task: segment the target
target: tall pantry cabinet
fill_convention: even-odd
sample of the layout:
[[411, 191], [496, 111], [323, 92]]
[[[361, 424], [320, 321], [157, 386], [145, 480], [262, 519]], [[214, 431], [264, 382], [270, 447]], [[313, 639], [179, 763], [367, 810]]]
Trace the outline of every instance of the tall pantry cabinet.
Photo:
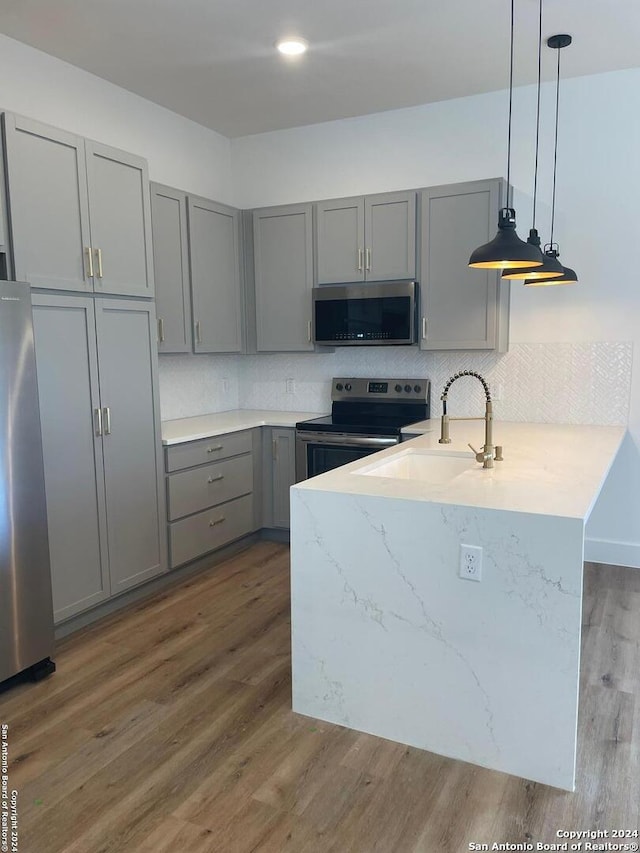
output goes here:
[[158, 394], [156, 329], [151, 241], [149, 183], [144, 159], [17, 116], [4, 114], [4, 133], [11, 241], [16, 277], [31, 283], [44, 456], [55, 622], [67, 619], [167, 570], [164, 490]]

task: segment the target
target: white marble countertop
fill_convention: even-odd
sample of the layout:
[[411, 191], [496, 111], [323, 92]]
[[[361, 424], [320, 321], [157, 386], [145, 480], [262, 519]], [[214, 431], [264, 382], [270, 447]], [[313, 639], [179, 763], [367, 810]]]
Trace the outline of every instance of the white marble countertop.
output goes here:
[[264, 426], [283, 427], [295, 427], [297, 422], [317, 417], [323, 413], [262, 410], [233, 410], [186, 418], [163, 421], [161, 427], [163, 445], [167, 446], [211, 437], [227, 433]]
[[424, 430], [424, 434], [376, 454], [375, 461], [371, 455], [292, 487], [298, 489], [364, 495], [575, 518], [587, 520], [627, 430], [619, 426], [588, 426], [494, 422], [494, 444], [503, 446], [504, 461], [495, 463], [494, 469], [484, 469], [477, 463], [443, 483], [429, 483], [419, 479], [403, 479], [363, 474], [373, 464], [413, 450], [425, 450], [443, 455], [467, 453], [472, 458], [467, 442], [480, 449], [483, 443], [484, 427], [482, 422], [452, 421], [450, 429], [452, 444], [439, 445], [439, 419], [432, 419], [407, 428], [405, 432]]

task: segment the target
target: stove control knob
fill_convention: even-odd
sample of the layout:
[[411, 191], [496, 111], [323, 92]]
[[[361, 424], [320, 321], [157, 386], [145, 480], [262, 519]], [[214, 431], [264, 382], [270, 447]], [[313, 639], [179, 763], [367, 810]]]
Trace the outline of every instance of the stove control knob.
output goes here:
[[345, 386], [344, 385], [346, 391], [348, 392], [352, 390], [352, 386], [351, 383], [346, 383]]
[[407, 383], [404, 387], [404, 389], [406, 393], [410, 393], [411, 391], [412, 390], [410, 385], [408, 384]]
[[341, 383], [337, 383], [336, 386], [336, 390], [340, 392], [341, 391], [343, 390], [343, 384]]
[[400, 393], [402, 391], [402, 387], [400, 384], [396, 384], [395, 387], [395, 391], [396, 393]]
[[415, 392], [416, 393], [420, 393], [421, 391], [422, 390], [420, 385], [416, 384], [413, 389]]

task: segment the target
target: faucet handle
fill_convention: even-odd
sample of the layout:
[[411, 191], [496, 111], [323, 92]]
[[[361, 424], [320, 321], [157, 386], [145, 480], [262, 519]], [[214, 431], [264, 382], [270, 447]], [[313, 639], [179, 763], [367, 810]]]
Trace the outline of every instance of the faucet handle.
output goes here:
[[484, 463], [488, 456], [483, 449], [482, 451], [478, 451], [471, 443], [468, 443], [468, 447], [472, 450], [475, 455], [476, 461], [480, 463]]
[[503, 454], [502, 456], [503, 446], [499, 445], [495, 445], [495, 451], [494, 460], [497, 461], [504, 461]]

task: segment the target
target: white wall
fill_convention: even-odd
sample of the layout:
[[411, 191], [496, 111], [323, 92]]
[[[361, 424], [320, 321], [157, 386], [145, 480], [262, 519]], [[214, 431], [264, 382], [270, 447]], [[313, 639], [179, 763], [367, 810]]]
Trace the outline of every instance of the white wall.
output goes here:
[[216, 133], [91, 74], [0, 34], [0, 107], [142, 156], [148, 160], [151, 179], [228, 203], [233, 203], [230, 140]]
[[[631, 435], [589, 524], [588, 556], [606, 561], [640, 564], [640, 292], [636, 274], [629, 270], [630, 250], [638, 243], [640, 176], [640, 112], [634, 107], [640, 100], [640, 69], [562, 81], [556, 240], [560, 241], [561, 259], [578, 271], [581, 283], [575, 287], [526, 289], [516, 283], [512, 288], [511, 340], [514, 344], [557, 343], [633, 342], [633, 363], [629, 420]], [[246, 207], [432, 185], [504, 175], [506, 154], [506, 94], [501, 92], [408, 109], [232, 140], [236, 204]], [[530, 194], [532, 186], [535, 90], [531, 86], [515, 91], [512, 183], [521, 191]], [[541, 198], [550, 201], [554, 86], [544, 86], [540, 184]], [[530, 208], [518, 204], [519, 233], [525, 237], [530, 223]], [[537, 224], [547, 240], [548, 219], [543, 215]], [[553, 360], [547, 360], [547, 371], [555, 372]]]

